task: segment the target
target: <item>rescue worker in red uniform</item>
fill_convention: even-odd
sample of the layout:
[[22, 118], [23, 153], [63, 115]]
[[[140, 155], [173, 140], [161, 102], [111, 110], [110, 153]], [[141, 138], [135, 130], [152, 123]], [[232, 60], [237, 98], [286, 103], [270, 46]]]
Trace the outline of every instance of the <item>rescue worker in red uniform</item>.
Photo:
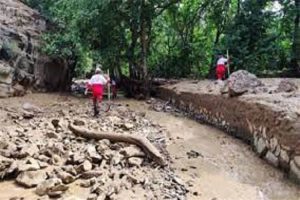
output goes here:
[[225, 79], [226, 69], [227, 69], [226, 66], [229, 61], [229, 59], [224, 57], [223, 55], [220, 55], [218, 58], [216, 69], [216, 75], [218, 80], [223, 80]]
[[103, 102], [102, 101], [104, 89], [105, 85], [109, 82], [109, 77], [102, 74], [102, 72], [100, 68], [98, 66], [95, 71], [95, 73], [89, 81], [88, 84], [88, 90], [89, 88], [92, 92], [92, 95], [94, 111], [94, 116], [98, 116], [99, 114], [99, 103]]

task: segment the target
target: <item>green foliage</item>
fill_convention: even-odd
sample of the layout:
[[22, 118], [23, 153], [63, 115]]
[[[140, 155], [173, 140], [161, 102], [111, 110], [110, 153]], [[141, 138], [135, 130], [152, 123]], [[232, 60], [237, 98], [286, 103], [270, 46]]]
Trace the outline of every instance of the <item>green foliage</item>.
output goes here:
[[[31, 6], [40, 10], [50, 21], [53, 25], [50, 32], [44, 35], [44, 45], [43, 49], [47, 54], [73, 60], [76, 64], [76, 71], [78, 75], [85, 73], [91, 69], [95, 64], [100, 62], [104, 67], [129, 76], [133, 75], [133, 70], [139, 73], [147, 67], [153, 76], [164, 77], [205, 77], [208, 73], [212, 73], [216, 60], [216, 54], [230, 52], [231, 64], [232, 69], [246, 69], [254, 73], [289, 68], [295, 27], [294, 23], [298, 10], [294, 8], [296, 0], [199, 0], [134, 0], [128, 1], [104, 0], [100, 1], [88, 0], [24, 0]], [[282, 7], [274, 11], [274, 1]]]

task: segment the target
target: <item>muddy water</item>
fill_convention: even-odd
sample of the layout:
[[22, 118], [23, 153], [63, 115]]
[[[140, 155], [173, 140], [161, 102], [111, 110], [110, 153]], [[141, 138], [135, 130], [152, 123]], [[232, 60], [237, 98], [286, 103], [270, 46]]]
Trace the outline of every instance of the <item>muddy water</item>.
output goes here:
[[[187, 199], [204, 200], [296, 200], [300, 200], [300, 187], [291, 183], [285, 178], [283, 173], [267, 164], [256, 156], [253, 152], [251, 148], [240, 141], [214, 128], [200, 124], [189, 119], [178, 117], [165, 113], [157, 112], [148, 110], [145, 103], [133, 101], [126, 101], [133, 109], [146, 112], [146, 116], [166, 129], [170, 138], [168, 149], [171, 155], [173, 161], [172, 165], [181, 178], [189, 187], [190, 193]], [[186, 153], [193, 150], [201, 154], [199, 157], [189, 159]]]

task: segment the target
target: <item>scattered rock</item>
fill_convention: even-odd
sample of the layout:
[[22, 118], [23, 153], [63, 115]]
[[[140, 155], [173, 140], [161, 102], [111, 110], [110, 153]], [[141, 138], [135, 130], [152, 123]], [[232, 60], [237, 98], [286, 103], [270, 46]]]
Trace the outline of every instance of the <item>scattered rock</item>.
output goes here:
[[285, 80], [281, 80], [279, 84], [277, 89], [274, 91], [279, 93], [284, 92], [292, 92], [298, 90], [298, 86], [293, 82], [287, 79], [283, 79]]
[[266, 160], [272, 165], [276, 167], [278, 166], [279, 162], [278, 158], [272, 153], [273, 152], [268, 151], [265, 157]]
[[267, 147], [265, 142], [263, 138], [259, 138], [256, 147], [255, 145], [257, 153], [261, 156], [264, 156], [265, 155], [267, 151]]
[[290, 168], [289, 177], [297, 183], [300, 184], [300, 168], [296, 165], [294, 160], [290, 162]]
[[143, 159], [138, 157], [132, 157], [128, 159], [128, 164], [131, 166], [135, 166], [140, 167], [142, 165], [143, 161]]
[[62, 181], [60, 179], [56, 178], [53, 178], [46, 180], [40, 183], [37, 187], [35, 191], [36, 194], [40, 196], [46, 195], [49, 190], [50, 192], [50, 189], [57, 185], [62, 184]]
[[48, 138], [52, 138], [57, 139], [59, 138], [59, 135], [57, 133], [50, 131], [51, 132], [47, 132], [46, 135]]
[[89, 195], [87, 199], [88, 200], [97, 200], [98, 195], [94, 193], [93, 193]]
[[87, 123], [83, 120], [75, 119], [74, 121], [74, 125], [79, 126], [83, 126]]
[[80, 178], [87, 179], [93, 178], [94, 177], [98, 177], [102, 175], [103, 173], [103, 171], [99, 170], [90, 170], [92, 171], [88, 171], [81, 174]]
[[28, 171], [24, 172], [21, 172], [16, 179], [16, 182], [21, 185], [27, 187], [34, 187], [36, 186], [45, 180], [47, 177], [46, 173], [43, 171]]
[[92, 170], [92, 166], [93, 167], [90, 161], [86, 160], [82, 163], [81, 168], [84, 172], [86, 172]]
[[30, 112], [37, 113], [41, 112], [41, 109], [38, 107], [30, 103], [27, 102], [23, 104], [22, 107], [24, 110]]
[[33, 112], [23, 111], [23, 115], [22, 115], [24, 119], [31, 119], [35, 117], [35, 114]]
[[68, 173], [60, 169], [61, 170], [57, 170], [57, 177], [61, 179], [64, 184], [68, 184], [74, 182], [76, 180], [75, 177]]
[[141, 157], [145, 156], [144, 152], [139, 148], [133, 145], [126, 147], [122, 149], [120, 153], [121, 153], [127, 157]]

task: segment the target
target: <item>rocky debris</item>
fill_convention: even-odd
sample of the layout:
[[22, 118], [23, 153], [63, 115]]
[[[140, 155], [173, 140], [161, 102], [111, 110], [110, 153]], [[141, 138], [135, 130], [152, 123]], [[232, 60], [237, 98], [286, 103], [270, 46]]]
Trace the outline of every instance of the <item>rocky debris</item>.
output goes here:
[[36, 186], [45, 180], [47, 177], [46, 173], [43, 171], [24, 171], [26, 172], [21, 172], [16, 179], [16, 182], [21, 185], [27, 187], [34, 187]]
[[145, 156], [144, 152], [142, 151], [141, 150], [141, 149], [133, 145], [123, 148], [121, 152], [120, 153], [127, 157], [141, 157]]
[[234, 97], [234, 96], [238, 96], [250, 91], [254, 90], [256, 87], [263, 86], [263, 83], [253, 74], [252, 74], [245, 70], [240, 70], [231, 74], [228, 80], [228, 88], [229, 96]]
[[[166, 155], [165, 144], [165, 132], [157, 125], [146, 119], [144, 114], [131, 112], [126, 106], [120, 105], [112, 108], [111, 112], [103, 114], [105, 117], [95, 119], [86, 114], [86, 106], [77, 106], [75, 110], [70, 106], [63, 105], [52, 108], [51, 112], [38, 112], [43, 109], [33, 109], [34, 105], [30, 103], [15, 113], [29, 110], [36, 115], [30, 119], [18, 118], [17, 120], [22, 126], [8, 134], [0, 134], [0, 178], [16, 177], [16, 182], [25, 187], [36, 187], [35, 193], [40, 196], [55, 198], [63, 198], [70, 185], [77, 184], [85, 188], [90, 188], [91, 198], [104, 199], [121, 199], [122, 191], [133, 190], [139, 188], [149, 197], [159, 196], [167, 198], [185, 199], [186, 188], [176, 182], [170, 181], [174, 175], [171, 169], [167, 167], [160, 167], [147, 156], [142, 149], [134, 145], [123, 142], [114, 142], [106, 139], [100, 140], [87, 139], [79, 137], [72, 133], [64, 123], [74, 119], [74, 123], [81, 127], [117, 134], [131, 134], [147, 138], [159, 150]], [[64, 115], [59, 114], [62, 107], [66, 109]], [[16, 120], [9, 118], [11, 121]]]
[[41, 109], [39, 107], [28, 102], [24, 103], [22, 106], [23, 110], [24, 110], [31, 113], [37, 113], [41, 112]]
[[298, 90], [298, 86], [293, 82], [288, 80], [289, 79], [283, 79], [285, 80], [281, 80], [276, 90], [274, 91], [278, 93], [285, 92], [293, 92]]
[[128, 159], [128, 163], [130, 166], [134, 166], [139, 167], [142, 165], [143, 161], [143, 159], [141, 158], [136, 157], [132, 157]]

